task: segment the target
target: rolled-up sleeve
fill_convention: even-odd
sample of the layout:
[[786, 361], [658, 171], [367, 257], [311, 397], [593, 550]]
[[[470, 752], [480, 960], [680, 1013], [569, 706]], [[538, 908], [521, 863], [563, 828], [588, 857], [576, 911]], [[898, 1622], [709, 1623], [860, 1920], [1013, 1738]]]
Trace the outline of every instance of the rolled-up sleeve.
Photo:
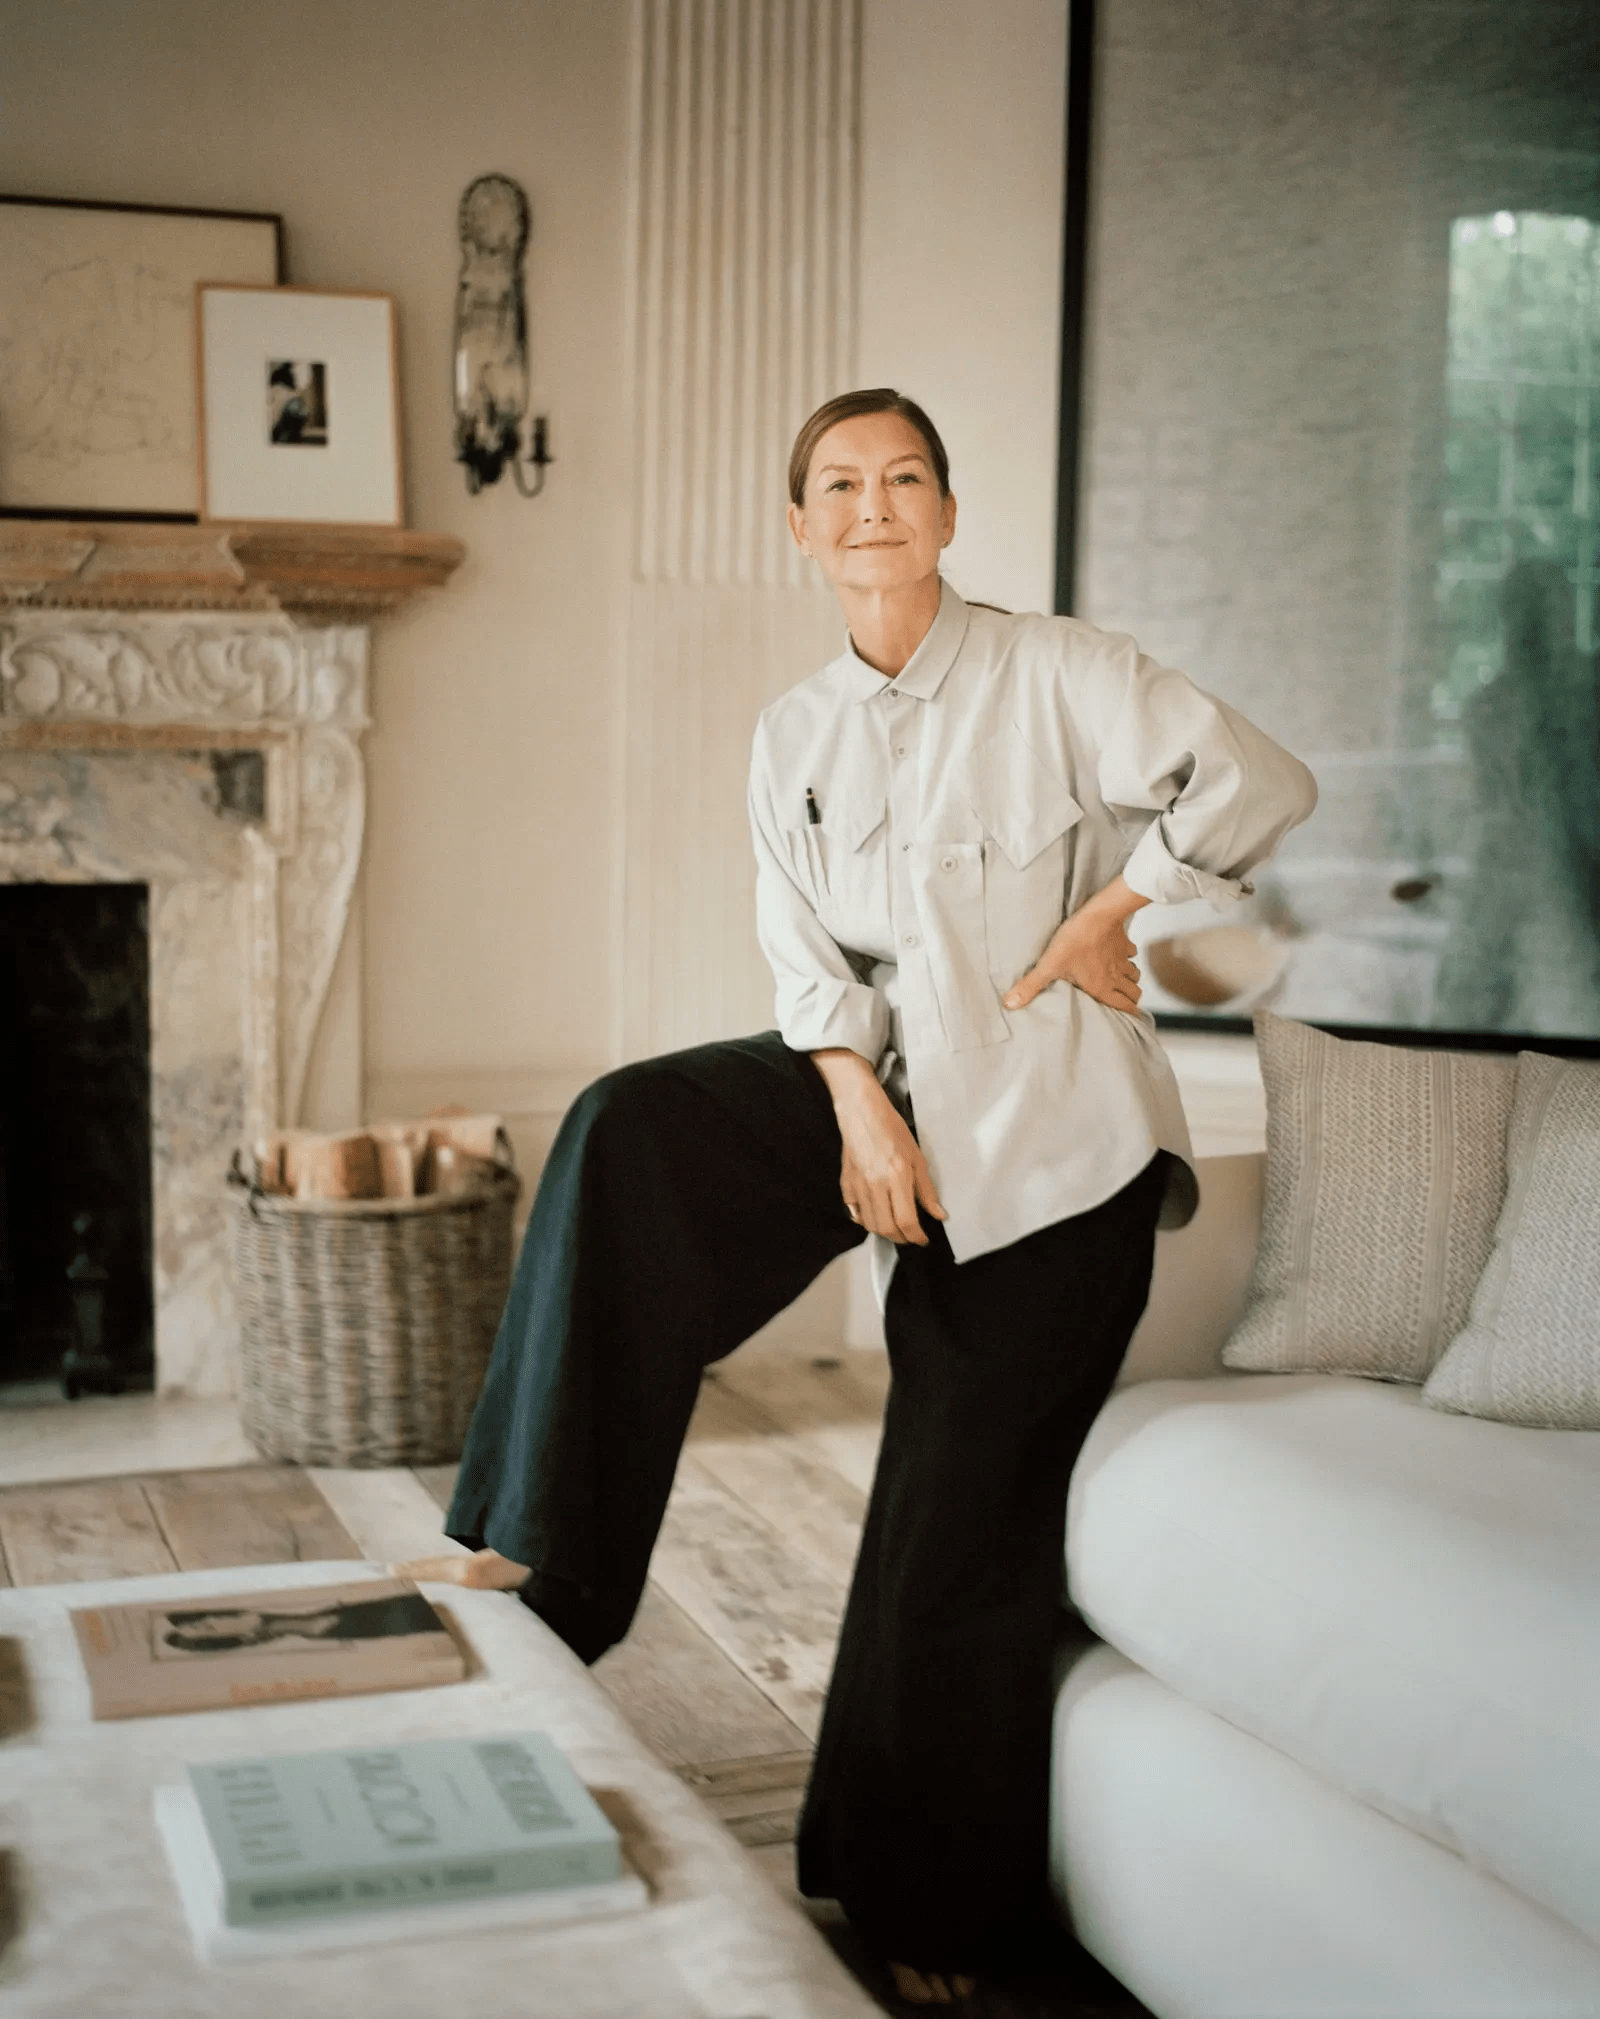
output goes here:
[[1316, 805], [1317, 784], [1307, 767], [1226, 704], [1206, 693], [1181, 673], [1141, 655], [1131, 640], [1115, 640], [1104, 688], [1108, 700], [1121, 688], [1099, 755], [1099, 789], [1106, 805], [1120, 815], [1154, 813], [1121, 873], [1131, 890], [1155, 903], [1172, 904], [1203, 897], [1219, 910], [1251, 892], [1250, 873], [1270, 858], [1286, 834], [1308, 817]]
[[844, 1047], [877, 1064], [889, 1041], [889, 1006], [882, 992], [861, 981], [846, 954], [821, 924], [812, 901], [799, 880], [775, 808], [770, 758], [764, 724], [758, 725], [750, 769], [749, 810], [756, 865], [756, 917], [759, 942], [775, 978], [777, 1024], [786, 1045], [799, 1052]]

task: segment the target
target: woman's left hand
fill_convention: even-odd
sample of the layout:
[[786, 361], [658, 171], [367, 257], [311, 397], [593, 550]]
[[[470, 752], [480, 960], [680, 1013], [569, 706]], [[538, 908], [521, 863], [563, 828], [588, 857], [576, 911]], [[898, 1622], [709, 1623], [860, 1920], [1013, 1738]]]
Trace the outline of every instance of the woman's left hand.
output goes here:
[[1005, 1009], [1024, 1009], [1040, 993], [1058, 979], [1070, 983], [1106, 1006], [1128, 1013], [1137, 1012], [1141, 995], [1134, 945], [1126, 930], [1126, 920], [1147, 901], [1130, 890], [1120, 876], [1065, 920], [1053, 935], [1038, 962], [1002, 997]]

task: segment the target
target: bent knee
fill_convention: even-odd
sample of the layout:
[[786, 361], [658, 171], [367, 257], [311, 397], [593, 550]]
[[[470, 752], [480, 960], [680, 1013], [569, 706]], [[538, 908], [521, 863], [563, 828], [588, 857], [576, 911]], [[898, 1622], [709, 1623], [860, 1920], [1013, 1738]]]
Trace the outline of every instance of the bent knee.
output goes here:
[[628, 1064], [605, 1074], [585, 1088], [569, 1109], [566, 1124], [587, 1136], [599, 1127], [634, 1126], [659, 1110], [668, 1076], [663, 1059], [648, 1059]]

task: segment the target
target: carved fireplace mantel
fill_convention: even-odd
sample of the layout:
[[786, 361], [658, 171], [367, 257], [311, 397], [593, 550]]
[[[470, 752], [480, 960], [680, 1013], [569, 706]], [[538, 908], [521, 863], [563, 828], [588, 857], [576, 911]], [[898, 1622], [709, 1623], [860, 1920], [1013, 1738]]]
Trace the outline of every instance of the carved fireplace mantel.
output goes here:
[[454, 536], [378, 528], [242, 523], [167, 524], [0, 519], [0, 615], [15, 609], [270, 611], [313, 623], [364, 624], [390, 613], [424, 589], [444, 586], [464, 556], [464, 544]]
[[426, 584], [445, 581], [462, 555], [459, 542], [418, 535], [332, 532], [324, 528], [104, 527], [0, 523], [0, 883], [138, 882], [149, 887], [151, 1090], [157, 1381], [162, 1390], [220, 1394], [231, 1388], [235, 1320], [222, 1181], [235, 1148], [298, 1118], [311, 1050], [348, 917], [364, 836], [369, 623]]

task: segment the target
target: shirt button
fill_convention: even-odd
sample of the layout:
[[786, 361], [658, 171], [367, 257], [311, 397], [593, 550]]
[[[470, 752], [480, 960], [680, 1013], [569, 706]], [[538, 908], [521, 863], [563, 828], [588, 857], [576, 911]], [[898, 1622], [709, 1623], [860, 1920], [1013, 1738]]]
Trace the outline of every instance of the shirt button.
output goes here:
[[901, 844], [902, 852], [909, 852], [913, 845], [909, 842], [905, 842]]
[[952, 871], [956, 868], [957, 864], [956, 858], [948, 855], [941, 859], [941, 869], [945, 871]]
[[903, 938], [903, 944], [908, 948], [915, 948], [919, 943], [917, 934], [906, 934]]
[[902, 758], [907, 754], [907, 747], [903, 745], [896, 746], [895, 755]]

